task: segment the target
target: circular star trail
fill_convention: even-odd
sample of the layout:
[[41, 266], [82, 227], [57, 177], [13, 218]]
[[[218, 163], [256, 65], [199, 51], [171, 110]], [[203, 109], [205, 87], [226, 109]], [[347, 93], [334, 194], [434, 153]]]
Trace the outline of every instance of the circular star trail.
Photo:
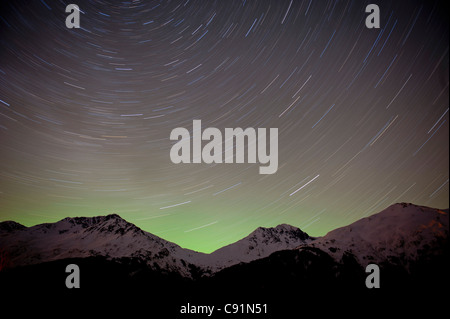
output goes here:
[[[80, 28], [68, 29], [65, 24], [67, 3], [63, 1], [3, 1], [0, 13], [0, 220], [16, 220], [26, 225], [56, 221], [68, 216], [90, 216], [116, 213], [145, 230], [188, 248], [208, 252], [239, 239], [258, 227], [289, 223], [315, 236], [375, 213], [396, 202], [408, 202], [440, 208], [448, 208], [449, 118], [448, 90], [449, 24], [443, 1], [377, 1], [380, 11], [380, 28], [367, 29], [365, 8], [371, 2], [310, 0], [261, 1], [77, 1], [80, 11]], [[279, 128], [279, 168], [274, 175], [259, 175], [258, 164], [173, 164], [169, 156], [171, 147], [170, 132], [178, 126], [192, 130], [193, 119], [201, 119], [203, 128]]]

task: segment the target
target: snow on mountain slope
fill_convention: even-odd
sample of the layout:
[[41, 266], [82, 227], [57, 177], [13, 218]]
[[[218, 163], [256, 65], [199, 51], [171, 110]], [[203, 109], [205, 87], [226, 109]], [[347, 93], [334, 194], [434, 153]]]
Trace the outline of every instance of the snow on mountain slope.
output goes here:
[[282, 224], [272, 228], [268, 228], [260, 227], [244, 238], [236, 242], [221, 248], [211, 253], [208, 257], [210, 261], [210, 266], [215, 270], [243, 262], [248, 262], [269, 256], [271, 253], [282, 250], [291, 249], [303, 244], [310, 242], [313, 238], [298, 228], [287, 224]]
[[212, 273], [229, 266], [242, 262], [246, 262], [265, 257], [278, 250], [294, 248], [299, 245], [311, 241], [310, 237], [299, 229], [288, 225], [280, 225], [274, 228], [259, 228], [243, 239], [235, 243], [222, 248], [210, 254], [205, 254], [186, 249], [152, 234], [144, 231], [116, 215], [110, 215], [89, 218], [85, 217], [66, 218], [58, 222], [38, 225], [28, 228], [15, 222], [9, 221], [0, 223], [0, 251], [6, 252], [7, 257], [7, 267], [14, 267], [35, 264], [67, 258], [79, 258], [95, 256], [103, 256], [109, 259], [128, 257], [139, 259], [151, 267], [179, 273], [184, 276], [191, 277], [191, 271], [204, 270], [205, 274]]
[[426, 254], [444, 254], [433, 250], [436, 241], [448, 239], [449, 226], [448, 211], [402, 203], [393, 205], [379, 213], [360, 220], [348, 226], [331, 231], [324, 237], [312, 238], [298, 228], [283, 224], [273, 228], [259, 228], [246, 237], [234, 243], [219, 249], [210, 254], [205, 254], [186, 249], [152, 234], [144, 231], [115, 214], [89, 218], [85, 217], [66, 218], [58, 222], [38, 225], [29, 228], [11, 221], [0, 223], [0, 265], [11, 268], [24, 265], [29, 265], [68, 258], [81, 258], [95, 256], [102, 256], [112, 260], [124, 258], [133, 258], [153, 269], [158, 269], [168, 272], [175, 272], [187, 277], [212, 274], [224, 268], [241, 263], [246, 263], [267, 257], [273, 253], [281, 250], [318, 248], [332, 256], [336, 261], [340, 262], [345, 252], [352, 253], [363, 267], [369, 263], [394, 262], [407, 268], [409, 263]]
[[9, 267], [13, 267], [40, 263], [59, 259], [98, 256], [104, 256], [108, 258], [136, 257], [146, 261], [150, 267], [156, 267], [170, 271], [176, 271], [189, 276], [189, 272], [186, 268], [184, 261], [199, 253], [182, 248], [175, 244], [164, 240], [139, 228], [116, 215], [111, 215], [88, 218], [84, 217], [67, 218], [55, 223], [41, 224], [28, 228], [13, 222], [4, 222], [0, 224], [0, 249], [7, 252]]
[[449, 222], [448, 210], [442, 210], [410, 204], [400, 203], [391, 206], [379, 213], [359, 220], [350, 225], [333, 230], [326, 235], [311, 242], [306, 246], [318, 248], [328, 253], [337, 261], [341, 261], [344, 252], [352, 253], [360, 264], [387, 262], [399, 263], [407, 268], [410, 261], [417, 260], [419, 254], [427, 253], [428, 249], [433, 248], [437, 240], [448, 240]]

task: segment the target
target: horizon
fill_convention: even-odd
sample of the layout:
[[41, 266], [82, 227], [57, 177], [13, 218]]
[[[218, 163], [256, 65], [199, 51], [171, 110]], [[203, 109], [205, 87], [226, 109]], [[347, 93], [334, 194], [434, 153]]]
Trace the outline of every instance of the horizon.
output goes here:
[[260, 226], [248, 231], [244, 236], [243, 234], [240, 238], [237, 234], [238, 239], [234, 240], [223, 245], [215, 248], [210, 248], [207, 250], [196, 249], [192, 247], [185, 246], [175, 241], [165, 238], [165, 237], [151, 231], [142, 228], [137, 224], [131, 221], [116, 213], [112, 213], [105, 215], [84, 216], [80, 215], [76, 216], [67, 216], [63, 218], [53, 222], [44, 222], [28, 226], [14, 220], [0, 220], [0, 223], [11, 221], [19, 224], [28, 228], [45, 224], [53, 224], [61, 221], [67, 218], [84, 218], [105, 217], [115, 215], [129, 223], [134, 225], [143, 231], [159, 237], [166, 241], [171, 242], [179, 246], [184, 249], [187, 249], [206, 254], [210, 254], [215, 251], [222, 248], [234, 243], [248, 236], [260, 227], [265, 228], [275, 228], [282, 225], [286, 225], [291, 226], [297, 228], [308, 235], [308, 236], [316, 239], [325, 236], [326, 234], [339, 228], [348, 226], [355, 222], [367, 217], [377, 214], [392, 206], [396, 205], [407, 204], [412, 205], [418, 207], [428, 207], [433, 209], [437, 209], [443, 211], [448, 211], [449, 207], [445, 208], [431, 207], [423, 205], [416, 204], [414, 203], [398, 202], [389, 205], [377, 212], [371, 215], [366, 216], [344, 225], [339, 226], [335, 228], [329, 230], [325, 233], [321, 235], [316, 235], [312, 234], [297, 226], [287, 223], [282, 223], [272, 226]]

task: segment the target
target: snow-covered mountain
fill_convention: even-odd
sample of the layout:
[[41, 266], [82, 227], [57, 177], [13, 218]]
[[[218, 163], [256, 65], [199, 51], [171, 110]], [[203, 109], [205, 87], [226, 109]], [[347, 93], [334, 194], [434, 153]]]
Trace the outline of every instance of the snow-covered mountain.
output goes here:
[[120, 258], [138, 258], [146, 262], [148, 267], [178, 272], [185, 276], [189, 275], [186, 260], [201, 254], [181, 247], [152, 234], [144, 231], [115, 214], [105, 216], [66, 218], [58, 222], [42, 224], [27, 228], [17, 223], [9, 221], [0, 223], [0, 249], [7, 252], [7, 267], [14, 267], [35, 264], [67, 258], [80, 258], [96, 256], [102, 256], [109, 259]]
[[[425, 291], [427, 296], [432, 296], [433, 302], [442, 296], [441, 291], [448, 287], [450, 274], [448, 270], [450, 266], [448, 232], [449, 234], [449, 221], [448, 210], [442, 210], [402, 203], [393, 205], [379, 213], [357, 221], [350, 225], [329, 232], [326, 236], [313, 240], [294, 249], [277, 251], [265, 258], [232, 266], [217, 273], [212, 277], [208, 287], [209, 291], [235, 287], [244, 296], [269, 296], [285, 305], [291, 303], [286, 301], [290, 298], [292, 304], [302, 303], [309, 306], [309, 302], [319, 302], [319, 308], [329, 304], [323, 301], [326, 294], [330, 297], [326, 301], [334, 301], [337, 297], [345, 305], [353, 304], [356, 297], [358, 301], [370, 301], [370, 306], [382, 304], [389, 300], [397, 302], [402, 298], [408, 302], [414, 298], [422, 299]], [[366, 265], [375, 263], [380, 267], [381, 289], [367, 289], [366, 284]]]
[[[449, 230], [448, 211], [407, 204], [396, 204], [379, 213], [360, 220], [348, 226], [337, 229], [320, 238], [312, 238], [297, 228], [284, 224], [273, 228], [259, 228], [245, 238], [209, 254], [203, 254], [188, 250], [144, 231], [115, 215], [86, 218], [67, 218], [56, 223], [37, 225], [29, 228], [11, 221], [0, 223], [0, 294], [3, 300], [24, 300], [24, 293], [29, 296], [28, 300], [56, 301], [83, 305], [83, 312], [86, 304], [104, 312], [105, 308], [118, 309], [114, 304], [112, 308], [96, 301], [100, 295], [110, 305], [112, 300], [129, 300], [132, 310], [139, 304], [145, 309], [164, 309], [170, 312], [165, 317], [176, 317], [180, 311], [180, 305], [197, 300], [203, 304], [221, 304], [225, 302], [266, 303], [270, 305], [270, 315], [289, 317], [305, 308], [321, 311], [329, 310], [333, 316], [338, 308], [351, 312], [355, 304], [371, 311], [381, 305], [380, 310], [392, 309], [392, 304], [401, 305], [401, 316], [410, 304], [415, 313], [417, 305], [442, 305], [449, 297], [444, 293], [450, 282], [450, 267], [448, 234]], [[370, 263], [379, 264], [381, 289], [367, 289], [366, 284], [367, 274], [364, 268]], [[73, 263], [80, 267], [81, 289], [67, 289], [65, 283], [67, 279], [66, 266]]]
[[312, 238], [298, 228], [284, 224], [271, 228], [259, 228], [244, 238], [209, 254], [205, 254], [186, 249], [152, 234], [144, 231], [115, 214], [106, 216], [66, 218], [58, 222], [26, 227], [15, 222], [8, 221], [0, 223], [0, 265], [4, 268], [10, 268], [72, 258], [82, 258], [99, 256], [111, 261], [131, 260], [152, 270], [167, 273], [180, 274], [184, 277], [197, 278], [201, 276], [208, 276], [235, 265], [270, 258], [276, 252], [294, 250], [307, 252], [308, 257], [316, 249], [320, 250], [320, 256], [329, 255], [337, 263], [342, 263], [343, 257], [350, 255], [363, 267], [370, 263], [390, 263], [408, 269], [411, 262], [424, 257], [433, 259], [433, 255], [446, 254], [434, 247], [444, 247], [440, 241], [448, 241], [448, 211], [402, 203], [393, 205], [381, 212], [330, 232], [324, 237]]
[[246, 237], [236, 242], [221, 248], [211, 253], [208, 257], [216, 268], [222, 268], [243, 262], [247, 262], [266, 257], [274, 252], [282, 250], [292, 249], [300, 245], [306, 244], [313, 240], [308, 234], [293, 226], [285, 224], [282, 224], [272, 228], [259, 227]]
[[83, 258], [95, 256], [101, 256], [111, 260], [123, 258], [133, 258], [139, 260], [153, 269], [179, 273], [183, 276], [191, 277], [192, 268], [201, 269], [206, 275], [235, 264], [266, 257], [274, 251], [285, 249], [291, 249], [310, 240], [309, 236], [297, 228], [287, 225], [280, 225], [274, 228], [259, 228], [243, 239], [235, 243], [222, 248], [210, 254], [205, 254], [186, 249], [152, 234], [144, 231], [115, 214], [105, 216], [66, 218], [58, 222], [42, 224], [28, 228], [12, 221], [0, 222], [0, 251], [6, 252], [6, 267], [13, 267], [36, 264], [68, 258]]
[[336, 229], [306, 245], [301, 245], [299, 249], [310, 247], [318, 248], [332, 256], [338, 262], [342, 261], [343, 253], [350, 253], [356, 258], [360, 265], [366, 265], [370, 263], [391, 263], [408, 269], [409, 264], [428, 254], [443, 254], [443, 251], [433, 251], [433, 247], [442, 247], [441, 241], [448, 241], [449, 225], [448, 210], [442, 210], [405, 203], [395, 204], [376, 214], [359, 220], [347, 226]]

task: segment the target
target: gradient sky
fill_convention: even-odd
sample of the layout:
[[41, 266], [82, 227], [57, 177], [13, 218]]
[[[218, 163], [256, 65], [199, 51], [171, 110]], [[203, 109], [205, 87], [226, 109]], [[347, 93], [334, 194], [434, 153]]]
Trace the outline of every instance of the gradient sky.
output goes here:
[[[2, 1], [0, 15], [0, 220], [14, 220], [27, 226], [60, 220], [68, 216], [94, 216], [115, 213], [145, 230], [190, 249], [209, 252], [243, 237], [258, 227], [289, 223], [316, 237], [377, 212], [396, 202], [407, 202], [439, 208], [449, 207], [449, 22], [443, 1], [323, 1], [319, 0], [235, 1], [21, 1]], [[259, 164], [173, 164], [168, 156], [174, 141], [169, 140], [170, 131], [178, 126], [192, 130], [193, 119], [201, 119], [203, 128], [250, 127], [277, 127], [279, 131], [279, 169], [274, 175], [259, 175]], [[378, 4], [381, 12], [381, 29], [367, 29], [365, 8], [368, 3]], [[65, 7], [70, 3], [76, 3], [82, 12], [80, 29], [67, 29]]]

